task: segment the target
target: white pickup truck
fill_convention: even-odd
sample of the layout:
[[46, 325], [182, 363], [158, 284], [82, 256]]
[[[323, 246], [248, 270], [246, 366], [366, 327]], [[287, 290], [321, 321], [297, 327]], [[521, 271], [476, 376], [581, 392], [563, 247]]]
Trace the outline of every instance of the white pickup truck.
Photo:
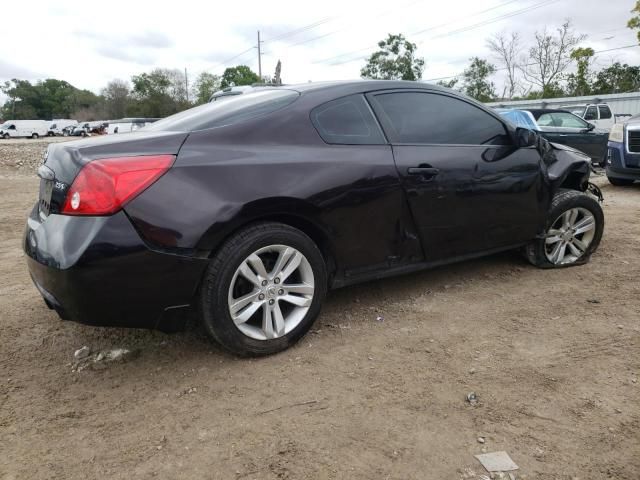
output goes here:
[[569, 111], [600, 128], [609, 129], [616, 123], [615, 117], [608, 104], [604, 103], [599, 104], [589, 104], [565, 106], [560, 108]]

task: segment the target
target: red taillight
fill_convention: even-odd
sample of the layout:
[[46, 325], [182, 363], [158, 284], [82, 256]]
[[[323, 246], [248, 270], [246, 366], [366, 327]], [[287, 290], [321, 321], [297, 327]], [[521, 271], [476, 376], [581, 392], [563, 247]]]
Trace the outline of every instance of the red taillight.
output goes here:
[[92, 161], [82, 168], [69, 189], [61, 213], [72, 215], [107, 215], [112, 214], [119, 210], [128, 202], [152, 184], [169, 169], [175, 159], [175, 155], [154, 155], [150, 156], [121, 157], [96, 160]]

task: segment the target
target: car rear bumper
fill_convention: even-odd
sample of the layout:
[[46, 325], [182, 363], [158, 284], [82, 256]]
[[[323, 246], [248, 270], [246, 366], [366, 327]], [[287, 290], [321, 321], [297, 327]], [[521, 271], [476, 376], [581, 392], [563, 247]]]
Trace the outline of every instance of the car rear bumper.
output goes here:
[[77, 217], [52, 214], [40, 222], [36, 206], [29, 217], [24, 237], [23, 245], [32, 279], [49, 307], [55, 309], [62, 318], [93, 325], [147, 328], [156, 328], [167, 331], [176, 330], [183, 322], [176, 313], [187, 308], [192, 302], [207, 261], [203, 258], [197, 258], [156, 251], [149, 248], [140, 237], [125, 213], [121, 211], [109, 217]]

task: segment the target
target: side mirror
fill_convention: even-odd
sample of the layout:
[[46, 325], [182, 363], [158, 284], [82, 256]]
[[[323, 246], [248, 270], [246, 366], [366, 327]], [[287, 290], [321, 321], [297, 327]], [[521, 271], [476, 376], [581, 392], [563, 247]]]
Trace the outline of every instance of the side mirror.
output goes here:
[[533, 131], [529, 129], [518, 127], [516, 130], [517, 146], [522, 148], [525, 147], [535, 146], [537, 138], [537, 134]]
[[589, 122], [587, 122], [587, 131], [591, 131], [595, 129], [596, 127], [597, 126]]

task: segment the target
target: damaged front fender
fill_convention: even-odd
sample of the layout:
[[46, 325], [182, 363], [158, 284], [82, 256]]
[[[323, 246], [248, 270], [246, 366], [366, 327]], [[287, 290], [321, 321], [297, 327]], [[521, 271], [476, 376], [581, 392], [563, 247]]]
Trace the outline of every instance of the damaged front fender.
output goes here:
[[551, 143], [540, 137], [537, 146], [541, 154], [547, 173], [547, 178], [550, 184], [551, 193], [555, 193], [560, 188], [567, 188], [585, 192], [589, 186], [589, 181], [591, 161], [590, 157], [577, 150], [562, 144]]

